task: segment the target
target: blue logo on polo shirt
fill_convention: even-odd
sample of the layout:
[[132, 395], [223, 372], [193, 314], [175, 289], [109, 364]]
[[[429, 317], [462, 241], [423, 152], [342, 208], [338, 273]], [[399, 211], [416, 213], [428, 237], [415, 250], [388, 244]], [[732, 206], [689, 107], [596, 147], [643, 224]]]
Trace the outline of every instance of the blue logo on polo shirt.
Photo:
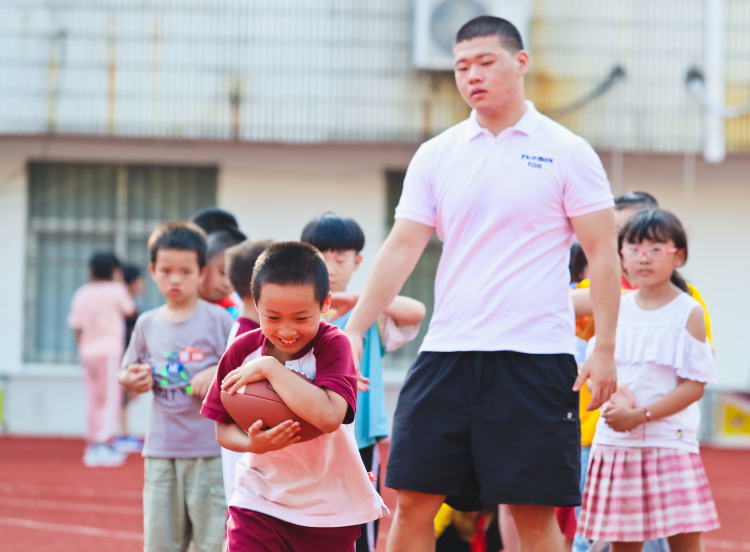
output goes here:
[[521, 159], [527, 162], [527, 166], [539, 169], [543, 167], [545, 163], [550, 165], [554, 162], [554, 158], [538, 155], [521, 154]]

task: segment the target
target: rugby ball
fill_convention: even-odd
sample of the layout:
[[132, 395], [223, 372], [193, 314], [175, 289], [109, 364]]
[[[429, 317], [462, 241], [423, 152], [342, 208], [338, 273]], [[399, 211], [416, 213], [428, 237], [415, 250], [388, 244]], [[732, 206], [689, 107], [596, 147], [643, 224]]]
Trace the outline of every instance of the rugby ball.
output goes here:
[[267, 380], [262, 380], [245, 385], [232, 395], [222, 389], [220, 397], [222, 404], [228, 413], [237, 424], [246, 431], [259, 419], [263, 420], [264, 425], [263, 429], [269, 429], [287, 420], [299, 421], [301, 428], [299, 434], [301, 438], [298, 442], [307, 441], [321, 435], [322, 431], [302, 419], [290, 409], [286, 405]]

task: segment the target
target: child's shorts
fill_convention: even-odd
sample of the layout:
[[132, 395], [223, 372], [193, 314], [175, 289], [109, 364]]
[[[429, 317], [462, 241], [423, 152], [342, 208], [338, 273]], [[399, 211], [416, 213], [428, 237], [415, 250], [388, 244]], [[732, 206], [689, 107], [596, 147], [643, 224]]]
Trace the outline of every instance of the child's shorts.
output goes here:
[[230, 505], [229, 510], [227, 552], [354, 552], [356, 541], [360, 533], [360, 526], [330, 527], [308, 527], [296, 525], [261, 513]]
[[573, 506], [580, 504], [580, 428], [578, 412], [578, 393], [571, 391], [577, 375], [577, 366], [571, 354], [527, 354], [510, 351], [488, 352], [422, 352], [410, 369], [400, 394], [393, 424], [391, 449], [386, 474], [386, 487], [447, 496], [447, 502], [458, 509], [477, 510], [484, 504], [515, 504]]
[[144, 462], [144, 485], [143, 494], [144, 516], [144, 550], [182, 550], [191, 540], [196, 550], [220, 550], [224, 535], [226, 507], [224, 497], [220, 457], [194, 458], [167, 458], [145, 457]]

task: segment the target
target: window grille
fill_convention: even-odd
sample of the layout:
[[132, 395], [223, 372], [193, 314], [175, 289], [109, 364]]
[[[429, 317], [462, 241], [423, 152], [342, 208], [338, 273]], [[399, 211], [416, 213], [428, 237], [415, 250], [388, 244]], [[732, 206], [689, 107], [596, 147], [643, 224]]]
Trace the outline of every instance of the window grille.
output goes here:
[[146, 307], [161, 304], [161, 299], [148, 274], [148, 256], [145, 243], [152, 229], [165, 220], [184, 219], [201, 207], [215, 204], [217, 172], [216, 167], [190, 167], [135, 165], [126, 166], [32, 162], [28, 166], [28, 201], [29, 209], [27, 238], [24, 337], [24, 356], [26, 361], [47, 363], [76, 362], [76, 347], [73, 333], [66, 325], [73, 292], [88, 280], [88, 258], [96, 250], [110, 250], [116, 253], [122, 262], [129, 262], [141, 267], [148, 287], [143, 302]]

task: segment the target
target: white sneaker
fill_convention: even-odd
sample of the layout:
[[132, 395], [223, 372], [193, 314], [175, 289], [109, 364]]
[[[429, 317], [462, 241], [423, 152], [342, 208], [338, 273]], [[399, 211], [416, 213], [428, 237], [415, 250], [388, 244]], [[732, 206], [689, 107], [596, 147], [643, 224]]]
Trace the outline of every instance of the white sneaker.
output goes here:
[[114, 438], [113, 446], [116, 451], [127, 454], [128, 453], [137, 453], [142, 451], [143, 447], [143, 440], [133, 436], [119, 436]]
[[126, 458], [125, 454], [119, 452], [107, 444], [89, 444], [86, 450], [83, 459], [84, 464], [88, 467], [114, 467], [123, 465]]

